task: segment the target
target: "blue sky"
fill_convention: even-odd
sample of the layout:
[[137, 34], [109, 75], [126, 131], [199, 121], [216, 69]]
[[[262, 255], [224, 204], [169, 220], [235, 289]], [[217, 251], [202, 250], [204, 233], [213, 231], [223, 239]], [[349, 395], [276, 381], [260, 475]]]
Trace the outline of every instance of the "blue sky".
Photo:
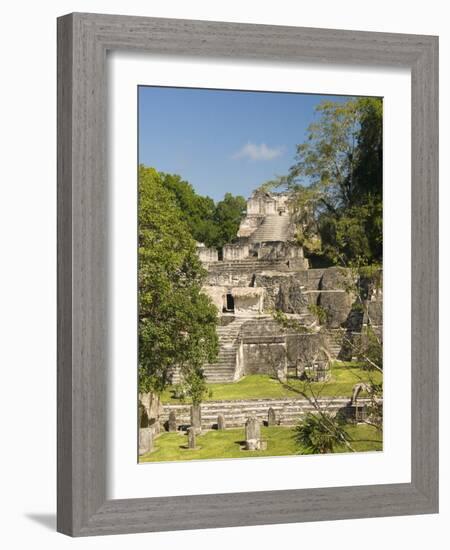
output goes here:
[[158, 87], [139, 87], [139, 162], [163, 172], [178, 174], [184, 179], [190, 182], [198, 193], [220, 200], [227, 191], [248, 197], [255, 188], [278, 175], [285, 175], [293, 163], [297, 144], [305, 140], [307, 127], [315, 118], [314, 109], [323, 99], [344, 100], [343, 96], [331, 96], [269, 92], [256, 92]]

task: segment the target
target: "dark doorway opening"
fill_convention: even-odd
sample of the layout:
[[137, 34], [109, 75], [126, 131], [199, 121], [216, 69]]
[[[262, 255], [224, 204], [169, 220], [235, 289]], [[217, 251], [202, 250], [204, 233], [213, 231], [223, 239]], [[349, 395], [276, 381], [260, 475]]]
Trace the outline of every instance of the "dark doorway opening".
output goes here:
[[226, 294], [226, 303], [224, 308], [224, 312], [233, 313], [234, 313], [234, 299], [231, 293], [230, 292]]

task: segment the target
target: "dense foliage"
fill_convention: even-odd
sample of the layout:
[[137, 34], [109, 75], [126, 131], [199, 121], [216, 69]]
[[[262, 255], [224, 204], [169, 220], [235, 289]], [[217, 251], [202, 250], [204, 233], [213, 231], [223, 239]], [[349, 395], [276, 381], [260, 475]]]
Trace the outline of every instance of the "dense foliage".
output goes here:
[[140, 391], [152, 391], [160, 395], [170, 381], [170, 371], [175, 366], [179, 366], [187, 387], [187, 395], [199, 402], [206, 388], [201, 365], [215, 360], [218, 350], [218, 340], [216, 332], [217, 310], [208, 297], [200, 291], [206, 274], [197, 256], [195, 242], [172, 193], [168, 190], [162, 177], [156, 170], [141, 166], [139, 172], [139, 377]]
[[351, 438], [346, 428], [344, 420], [341, 416], [333, 416], [326, 412], [319, 411], [315, 414], [308, 412], [295, 428], [295, 440], [301, 450], [301, 454], [314, 454], [333, 453], [339, 446], [344, 446], [352, 450], [350, 444]]
[[298, 239], [310, 255], [321, 256], [333, 264], [346, 265], [381, 263], [382, 259], [382, 100], [378, 98], [359, 98], [341, 102], [324, 101], [317, 107], [318, 121], [309, 126], [307, 140], [297, 146], [296, 162], [291, 168], [289, 174], [276, 183], [286, 185], [295, 192], [294, 208], [298, 217]]
[[215, 247], [219, 248], [235, 239], [242, 218], [245, 212], [246, 200], [241, 196], [234, 196], [230, 193], [226, 193], [223, 200], [215, 204], [212, 198], [202, 196], [197, 194], [191, 184], [185, 181], [178, 175], [159, 173], [159, 177], [163, 186], [172, 194], [181, 212], [182, 218], [186, 223], [193, 238], [209, 247]]
[[222, 247], [224, 244], [229, 243], [236, 239], [236, 235], [239, 228], [240, 222], [244, 215], [246, 210], [246, 200], [241, 196], [234, 196], [230, 193], [226, 193], [223, 200], [217, 203], [214, 218], [217, 229], [217, 236], [215, 240], [211, 245], [218, 247]]

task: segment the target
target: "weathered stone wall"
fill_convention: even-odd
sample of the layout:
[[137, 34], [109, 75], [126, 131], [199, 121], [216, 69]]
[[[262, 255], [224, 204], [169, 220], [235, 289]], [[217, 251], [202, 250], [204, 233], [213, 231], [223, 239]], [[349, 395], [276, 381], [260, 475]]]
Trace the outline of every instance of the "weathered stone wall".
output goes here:
[[243, 344], [244, 362], [243, 375], [256, 374], [265, 374], [279, 378], [287, 373], [287, 365], [286, 344], [283, 342], [268, 343], [253, 343]]
[[142, 429], [150, 428], [154, 435], [158, 434], [160, 426], [159, 419], [162, 409], [162, 405], [160, 399], [156, 394], [150, 392], [148, 393], [139, 393], [139, 427]]
[[318, 354], [322, 347], [327, 349], [327, 340], [321, 332], [299, 332], [294, 329], [285, 329], [274, 319], [269, 317], [261, 319], [249, 320], [241, 327], [240, 337], [243, 347], [243, 364], [240, 375], [257, 373], [277, 376], [277, 372], [281, 368], [286, 371], [292, 367], [304, 365]]
[[348, 321], [355, 299], [354, 295], [343, 290], [328, 290], [326, 291], [321, 291], [318, 298], [317, 305], [322, 308], [326, 316], [326, 321], [325, 325], [329, 328], [337, 328], [345, 325]]
[[316, 303], [317, 295], [314, 291], [305, 291], [299, 283], [294, 279], [288, 278], [280, 284], [275, 301], [275, 307], [288, 314], [301, 314], [305, 315], [309, 314], [309, 306]]
[[257, 228], [261, 224], [264, 219], [264, 215], [250, 215], [248, 214], [241, 223], [237, 235], [238, 237], [243, 238], [250, 236]]
[[[268, 420], [268, 412], [271, 408], [275, 413], [278, 424], [287, 426], [294, 425], [306, 414], [316, 410], [311, 402], [305, 399], [298, 399], [287, 398], [283, 399], [266, 399], [231, 401], [214, 401], [201, 403], [201, 412], [202, 429], [211, 429], [217, 426], [217, 421], [219, 414], [223, 417], [227, 427], [243, 427], [249, 416], [255, 415], [261, 423]], [[187, 427], [190, 422], [190, 405], [186, 404], [174, 405], [165, 405], [161, 418], [161, 424], [166, 424], [171, 411], [175, 411], [178, 427]], [[331, 398], [322, 398], [318, 400], [319, 407], [326, 409], [331, 415], [340, 412], [345, 412], [348, 408], [351, 397], [346, 396]], [[358, 399], [361, 406], [369, 403], [369, 399]]]
[[314, 357], [318, 355], [321, 348], [328, 349], [328, 344], [324, 336], [320, 331], [315, 333], [293, 334], [288, 334], [286, 337], [286, 343], [288, 367], [296, 367], [301, 370], [308, 362], [312, 361]]
[[[357, 305], [356, 295], [350, 289], [352, 285], [350, 270], [335, 268], [313, 269], [295, 272], [274, 270], [232, 270], [223, 269], [213, 265], [210, 270], [205, 290], [218, 306], [221, 299], [219, 290], [207, 290], [208, 286], [225, 288], [251, 287], [264, 289], [264, 312], [269, 313], [275, 309], [279, 309], [288, 314], [308, 315], [311, 311], [311, 306], [319, 306], [326, 318], [324, 325], [329, 328], [347, 327], [358, 330]], [[364, 322], [370, 322], [375, 326], [382, 326], [382, 292], [380, 288], [371, 291], [368, 297], [368, 313], [365, 317]], [[253, 302], [249, 306], [249, 312], [260, 312], [260, 308], [255, 308]], [[245, 313], [245, 304], [243, 303], [239, 313]]]
[[216, 248], [210, 248], [203, 246], [198, 245], [200, 246], [197, 246], [197, 253], [201, 262], [206, 263], [218, 261], [218, 252]]
[[383, 293], [381, 288], [374, 288], [370, 294], [368, 298], [367, 309], [363, 322], [367, 324], [368, 323], [375, 327], [382, 327], [383, 323]]
[[228, 261], [241, 260], [247, 258], [249, 255], [249, 248], [248, 244], [228, 244], [223, 247], [223, 261]]
[[265, 292], [263, 288], [259, 288], [249, 287], [245, 288], [241, 287], [231, 288], [231, 294], [234, 300], [234, 312], [236, 316], [254, 314], [258, 314], [262, 313], [264, 305], [264, 296]]
[[353, 280], [353, 275], [351, 270], [345, 268], [335, 267], [329, 267], [318, 271], [322, 271], [322, 276], [319, 285], [319, 290], [334, 290], [339, 289], [341, 290], [352, 284]]
[[283, 241], [277, 241], [273, 242], [257, 243], [253, 248], [259, 260], [272, 260], [287, 259], [285, 260], [293, 259], [304, 258], [303, 249], [302, 247]]
[[213, 266], [209, 269], [206, 283], [207, 285], [218, 286], [235, 286], [233, 287], [241, 286], [246, 287], [251, 286], [254, 276], [252, 271], [241, 269], [243, 270], [230, 269], [225, 266]]
[[[208, 291], [220, 312], [227, 292], [231, 292], [234, 299], [234, 310], [236, 317], [255, 316], [241, 326], [239, 336], [239, 349], [234, 380], [248, 374], [261, 373], [279, 376], [281, 372], [298, 373], [304, 365], [312, 361], [321, 348], [335, 358], [347, 360], [352, 356], [351, 350], [344, 350], [337, 333], [344, 331], [353, 338], [358, 336], [364, 324], [371, 323], [381, 335], [382, 328], [382, 289], [374, 281], [380, 280], [379, 273], [369, 279], [356, 279], [355, 272], [349, 269], [335, 267], [312, 269], [295, 269], [290, 262], [305, 261], [301, 248], [292, 248], [288, 242], [255, 243], [250, 246], [250, 255], [259, 254], [261, 259], [251, 257], [233, 261], [216, 262], [209, 264], [207, 285], [211, 285]], [[274, 310], [280, 310], [301, 326], [310, 327], [303, 332], [293, 329], [285, 330], [270, 316]], [[368, 314], [362, 312], [361, 298], [368, 307]], [[359, 288], [360, 298], [355, 293], [355, 282]], [[285, 259], [274, 259], [280, 254]]]
[[225, 296], [227, 292], [227, 287], [223, 286], [208, 286], [203, 286], [202, 290], [211, 300], [219, 311], [221, 313], [224, 305]]

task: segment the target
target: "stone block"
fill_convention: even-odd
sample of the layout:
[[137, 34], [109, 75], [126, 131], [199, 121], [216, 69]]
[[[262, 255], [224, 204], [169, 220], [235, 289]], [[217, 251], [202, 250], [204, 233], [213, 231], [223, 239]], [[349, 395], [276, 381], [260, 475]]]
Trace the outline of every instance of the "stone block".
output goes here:
[[153, 432], [152, 428], [141, 428], [139, 431], [139, 456], [143, 455], [153, 450]]
[[256, 416], [252, 416], [247, 419], [245, 426], [245, 450], [260, 450], [261, 446], [261, 441], [260, 424]]
[[219, 430], [223, 430], [226, 428], [226, 424], [224, 415], [220, 414], [219, 413], [217, 420], [217, 429]]
[[352, 310], [352, 305], [354, 302], [354, 296], [350, 293], [348, 293], [343, 290], [337, 290], [335, 291], [331, 291], [321, 292], [318, 305], [326, 312], [327, 319], [326, 324], [328, 328], [338, 328], [344, 326]]
[[171, 432], [176, 432], [177, 430], [177, 422], [176, 415], [175, 411], [170, 411], [169, 415], [168, 424], [168, 431]]
[[337, 267], [331, 267], [324, 269], [320, 283], [320, 290], [345, 290], [352, 285], [352, 279], [353, 275], [351, 270], [345, 268]]
[[268, 416], [267, 425], [270, 426], [274, 426], [277, 424], [277, 420], [275, 411], [271, 406], [268, 410]]

